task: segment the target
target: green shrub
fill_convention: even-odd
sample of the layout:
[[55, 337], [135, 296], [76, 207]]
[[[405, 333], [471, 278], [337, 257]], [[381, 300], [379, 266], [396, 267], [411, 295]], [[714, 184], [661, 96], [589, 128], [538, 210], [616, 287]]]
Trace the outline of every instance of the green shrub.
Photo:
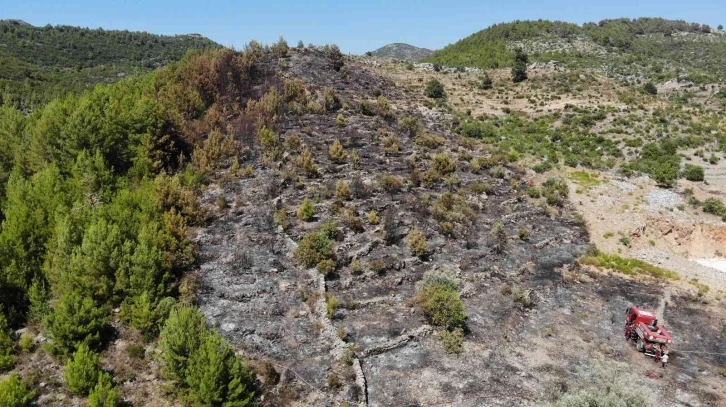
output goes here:
[[464, 328], [467, 317], [465, 312], [463, 303], [456, 289], [452, 289], [449, 283], [442, 284], [436, 280], [425, 280], [423, 285], [417, 296], [425, 315], [432, 325], [443, 328], [448, 331], [452, 331], [458, 328]]
[[116, 407], [121, 406], [121, 397], [118, 391], [114, 388], [111, 376], [106, 373], [99, 374], [98, 382], [88, 396], [88, 407]]
[[327, 57], [329, 62], [329, 66], [335, 71], [340, 71], [343, 67], [345, 63], [343, 55], [338, 46], [334, 44], [330, 45], [324, 45], [324, 51]]
[[347, 155], [344, 150], [342, 145], [337, 138], [329, 147], [329, 156], [331, 160], [335, 163], [341, 164], [344, 163], [347, 158]]
[[26, 330], [21, 336], [19, 342], [20, 347], [24, 353], [31, 353], [35, 350], [36, 344], [33, 332]]
[[445, 144], [447, 140], [446, 138], [428, 133], [428, 132], [421, 131], [415, 136], [414, 142], [418, 145], [430, 149], [435, 149]]
[[656, 95], [658, 92], [656, 87], [652, 82], [648, 82], [643, 86], [643, 90], [647, 93], [652, 95]]
[[377, 100], [377, 111], [378, 115], [384, 118], [389, 119], [393, 117], [392, 109], [390, 103], [387, 98], [381, 95]]
[[577, 155], [567, 154], [564, 159], [564, 164], [569, 167], [575, 168], [579, 165], [580, 160]]
[[0, 406], [5, 407], [26, 407], [31, 405], [31, 401], [35, 398], [35, 391], [30, 388], [16, 373], [11, 373], [8, 377], [0, 381]]
[[379, 223], [379, 218], [377, 212], [374, 210], [372, 210], [368, 213], [367, 218], [369, 223], [373, 225], [375, 225]]
[[350, 200], [351, 196], [349, 184], [342, 180], [336, 181], [335, 194], [337, 199], [341, 201], [345, 201]]
[[273, 216], [273, 221], [276, 226], [280, 226], [284, 230], [286, 230], [289, 226], [287, 211], [284, 205], [278, 210], [277, 210]]
[[323, 231], [315, 233], [310, 233], [304, 236], [298, 245], [296, 252], [296, 257], [298, 261], [302, 266], [310, 268], [318, 265], [321, 261], [331, 259], [333, 258], [333, 244], [329, 237]]
[[133, 359], [144, 359], [145, 353], [145, 349], [143, 345], [137, 344], [132, 344], [127, 347], [127, 354]]
[[434, 78], [427, 82], [424, 91], [424, 95], [430, 98], [437, 99], [446, 99], [446, 93], [444, 89], [444, 85], [439, 81]]
[[333, 89], [325, 87], [323, 91], [324, 101], [324, 107], [326, 111], [330, 112], [335, 111], [341, 108], [342, 106], [340, 99]]
[[440, 269], [430, 270], [425, 273], [424, 278], [424, 285], [431, 285], [439, 287], [444, 289], [456, 291], [460, 283], [460, 279], [457, 278], [451, 271], [446, 268], [442, 268]]
[[696, 165], [686, 164], [683, 173], [683, 177], [690, 181], [704, 181], [704, 171], [703, 167]]
[[569, 194], [569, 189], [565, 181], [560, 179], [549, 178], [543, 185], [543, 196], [546, 198], [547, 204], [557, 206], [563, 206], [565, 201]]
[[678, 176], [678, 168], [673, 162], [669, 161], [664, 161], [657, 164], [651, 171], [651, 175], [658, 185], [667, 186], [671, 186], [675, 183]]
[[454, 160], [446, 153], [440, 153], [433, 156], [432, 168], [436, 171], [443, 176], [453, 173], [456, 169], [456, 164]]
[[418, 227], [413, 227], [409, 232], [406, 239], [407, 240], [407, 244], [412, 253], [413, 254], [418, 257], [424, 257], [428, 255], [428, 250], [427, 241], [425, 236]]
[[464, 333], [461, 328], [456, 328], [451, 331], [442, 331], [440, 334], [442, 342], [444, 349], [447, 353], [458, 354], [462, 353], [464, 350], [463, 343]]
[[417, 118], [413, 116], [405, 116], [400, 120], [399, 125], [402, 131], [412, 138], [416, 136], [422, 129], [422, 127]]
[[539, 188], [535, 187], [530, 187], [527, 189], [527, 193], [531, 198], [536, 199], [540, 197], [541, 195], [541, 191]]
[[514, 301], [519, 303], [526, 308], [533, 307], [534, 303], [530, 296], [531, 291], [523, 288], [519, 286], [515, 286], [511, 288], [511, 292]]
[[101, 371], [99, 365], [99, 356], [95, 352], [91, 351], [87, 345], [81, 344], [71, 360], [65, 365], [65, 377], [68, 389], [75, 394], [81, 396], [87, 396], [98, 382]]
[[544, 161], [534, 165], [532, 168], [536, 173], [542, 173], [547, 171], [553, 168], [552, 162], [548, 161]]
[[[278, 134], [273, 131], [273, 130], [263, 126], [257, 132], [262, 148], [265, 153], [265, 158], [270, 161], [276, 161], [280, 159], [283, 153], [281, 140]], [[204, 168], [200, 169], [204, 171]]]
[[710, 288], [707, 284], [701, 283], [700, 283], [698, 279], [694, 278], [688, 281], [691, 285], [695, 286], [698, 290], [698, 296], [701, 297], [705, 296], [708, 292], [709, 292]]
[[495, 222], [490, 232], [490, 236], [492, 240], [493, 244], [493, 250], [498, 253], [505, 251], [508, 242], [508, 238], [502, 222]]
[[394, 175], [387, 175], [382, 176], [379, 180], [379, 184], [383, 190], [387, 192], [392, 194], [400, 191], [403, 185], [403, 181], [398, 177]]
[[630, 247], [631, 243], [630, 238], [626, 236], [622, 236], [619, 240], [619, 241], [623, 246]]
[[709, 198], [704, 200], [702, 204], [703, 211], [706, 213], [710, 213], [715, 215], [720, 216], [724, 219], [726, 219], [726, 205], [721, 200], [714, 198]]
[[494, 178], [504, 179], [506, 177], [506, 173], [505, 169], [501, 166], [498, 165], [493, 167], [489, 170], [489, 174]]
[[162, 352], [161, 357], [164, 363], [164, 374], [169, 378], [181, 382], [185, 380], [191, 354], [199, 348], [209, 333], [204, 317], [197, 309], [189, 305], [177, 305], [172, 309], [160, 335], [159, 346]]
[[333, 319], [336, 309], [338, 308], [339, 302], [337, 298], [329, 294], [326, 294], [325, 298], [326, 302], [326, 312], [327, 316], [329, 319]]
[[491, 79], [487, 73], [484, 73], [480, 86], [480, 89], [487, 90], [492, 88], [492, 83], [493, 83]]
[[319, 169], [312, 154], [309, 149], [304, 149], [298, 157], [297, 156], [296, 163], [297, 167], [303, 170], [306, 175], [311, 178], [319, 177]]
[[528, 229], [524, 228], [520, 228], [518, 233], [520, 240], [528, 240], [530, 235], [530, 231]]
[[330, 259], [324, 259], [317, 263], [315, 267], [322, 274], [330, 276], [331, 275], [335, 272], [336, 264], [334, 260]]
[[316, 211], [313, 202], [306, 197], [297, 211], [297, 217], [301, 220], [306, 222], [312, 220], [315, 215]]

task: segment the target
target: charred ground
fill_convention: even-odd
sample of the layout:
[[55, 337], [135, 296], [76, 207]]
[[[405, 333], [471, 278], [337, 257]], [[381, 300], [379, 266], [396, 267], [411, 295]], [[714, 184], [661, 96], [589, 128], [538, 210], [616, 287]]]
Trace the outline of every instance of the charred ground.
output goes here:
[[[263, 405], [340, 405], [344, 403], [376, 406], [485, 405], [539, 405], [546, 401], [553, 383], [566, 383], [597, 359], [628, 362], [642, 384], [653, 387], [672, 405], [712, 405], [725, 392], [718, 380], [719, 359], [699, 354], [675, 354], [674, 369], [647, 379], [645, 373], [657, 369], [622, 339], [622, 313], [630, 303], [658, 308], [663, 300], [663, 284], [655, 280], [639, 281], [582, 268], [574, 260], [588, 251], [590, 237], [567, 200], [550, 205], [527, 196], [527, 175], [490, 155], [486, 145], [452, 134], [452, 116], [411, 103], [411, 92], [349, 59], [341, 71], [332, 70], [329, 56], [321, 50], [302, 50], [269, 66], [281, 94], [289, 81], [301, 81], [305, 100], [323, 107], [316, 112], [282, 112], [274, 126], [282, 146], [296, 145], [270, 161], [264, 147], [253, 141], [241, 166], [252, 165], [253, 177], [239, 178], [228, 168], [217, 173], [218, 182], [204, 193], [203, 203], [217, 218], [195, 233], [202, 261], [199, 271], [199, 306], [212, 324], [262, 367], [268, 360], [281, 377], [263, 379]], [[440, 330], [431, 326], [416, 303], [417, 289], [427, 270], [448, 269], [461, 280], [459, 288], [468, 316], [463, 354], [448, 354], [442, 346]], [[713, 319], [701, 330], [686, 327], [693, 318], [706, 319], [714, 310], [687, 295], [674, 297], [665, 306], [677, 343], [709, 342], [714, 352], [723, 351], [720, 340], [724, 327]], [[333, 227], [336, 270], [327, 275], [299, 266], [294, 253], [305, 234]], [[416, 227], [426, 236], [428, 254], [416, 257], [407, 244], [407, 234]], [[315, 216], [308, 222], [296, 218], [296, 212], [306, 198], [315, 203]], [[307, 176], [299, 163], [304, 151], [310, 152], [318, 168], [317, 176]], [[346, 158], [331, 160], [330, 147], [339, 140]], [[502, 243], [491, 232], [497, 222], [502, 224], [506, 237]], [[336, 191], [342, 181], [350, 187], [349, 198]], [[381, 221], [369, 222], [365, 216], [375, 210]], [[415, 118], [419, 127], [409, 131], [410, 118]], [[328, 104], [334, 93], [339, 102]]]

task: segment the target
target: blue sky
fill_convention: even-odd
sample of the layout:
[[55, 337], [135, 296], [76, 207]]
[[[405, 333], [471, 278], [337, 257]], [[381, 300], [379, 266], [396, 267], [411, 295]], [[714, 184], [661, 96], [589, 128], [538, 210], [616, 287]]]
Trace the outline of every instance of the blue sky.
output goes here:
[[205, 1], [175, 0], [148, 1], [138, 0], [97, 1], [81, 0], [34, 0], [26, 1], [0, 0], [0, 19], [15, 18], [24, 20], [34, 25], [63, 24], [94, 28], [140, 30], [163, 34], [199, 33], [227, 46], [240, 47], [252, 39], [267, 43], [275, 42], [281, 35], [293, 46], [299, 40], [314, 44], [337, 43], [345, 53], [362, 53], [392, 42], [404, 42], [423, 47], [437, 49], [497, 22], [540, 18], [582, 23], [607, 18], [648, 16], [687, 20], [711, 25], [726, 24], [726, 9], [721, 0], [663, 1], [646, 0], [638, 1], [611, 0], [599, 1], [592, 5], [582, 0], [547, 0], [535, 1], [513, 0], [493, 2], [470, 0], [448, 1], [411, 0], [323, 1], [297, 1], [264, 0], [252, 1], [217, 0]]

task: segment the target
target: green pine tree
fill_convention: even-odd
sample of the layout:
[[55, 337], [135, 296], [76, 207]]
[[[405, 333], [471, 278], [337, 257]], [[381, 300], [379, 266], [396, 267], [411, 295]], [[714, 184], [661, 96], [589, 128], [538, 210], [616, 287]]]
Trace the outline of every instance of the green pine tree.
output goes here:
[[108, 316], [109, 310], [108, 305], [98, 303], [89, 297], [82, 295], [74, 291], [62, 293], [60, 298], [54, 302], [52, 311], [45, 320], [45, 325], [54, 342], [51, 346], [52, 353], [63, 355], [69, 355], [75, 352], [77, 348], [83, 344], [96, 348], [102, 341], [101, 333], [108, 327]]
[[99, 381], [99, 376], [101, 373], [99, 366], [99, 356], [95, 353], [85, 344], [81, 344], [71, 360], [65, 365], [65, 377], [68, 389], [75, 394], [81, 396], [87, 396]]
[[165, 364], [165, 374], [170, 378], [184, 383], [187, 372], [188, 361], [193, 352], [200, 347], [205, 338], [209, 334], [204, 317], [197, 309], [189, 305], [178, 305], [172, 309], [160, 335], [159, 345], [162, 351], [162, 358]]
[[119, 392], [114, 388], [111, 376], [107, 373], [101, 373], [95, 386], [88, 396], [88, 407], [116, 407], [121, 405], [121, 398]]
[[140, 296], [128, 299], [124, 304], [122, 312], [124, 318], [133, 327], [139, 330], [147, 341], [151, 341], [159, 334], [160, 326], [166, 319], [175, 303], [175, 300], [171, 297], [164, 297], [160, 299], [155, 298], [147, 292], [143, 292]]
[[515, 49], [514, 64], [512, 68], [512, 79], [515, 83], [523, 81], [527, 79], [527, 71], [528, 57], [526, 53], [520, 48]]
[[250, 405], [254, 396], [251, 384], [251, 375], [241, 362], [228, 343], [216, 333], [209, 334], [201, 345], [190, 357], [186, 377], [186, 382], [190, 389], [191, 395], [196, 401], [198, 405], [220, 407], [241, 407]]

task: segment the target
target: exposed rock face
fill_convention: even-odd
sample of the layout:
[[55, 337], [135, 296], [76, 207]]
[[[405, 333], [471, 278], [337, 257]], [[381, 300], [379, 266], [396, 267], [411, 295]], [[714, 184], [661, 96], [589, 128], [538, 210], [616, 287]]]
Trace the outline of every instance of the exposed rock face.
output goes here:
[[433, 51], [425, 48], [421, 48], [402, 43], [392, 43], [394, 44], [389, 44], [374, 51], [372, 51], [372, 55], [378, 57], [409, 61], [413, 62], [424, 58], [432, 53]]

